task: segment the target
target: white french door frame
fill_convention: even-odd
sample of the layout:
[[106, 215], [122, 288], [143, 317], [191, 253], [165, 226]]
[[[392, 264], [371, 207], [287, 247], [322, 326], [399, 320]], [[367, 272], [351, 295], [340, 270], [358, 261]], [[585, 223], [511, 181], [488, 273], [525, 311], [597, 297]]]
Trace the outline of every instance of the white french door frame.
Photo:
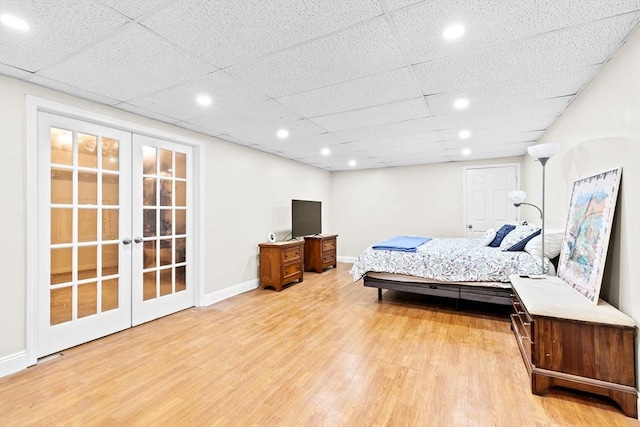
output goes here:
[[[464, 166], [462, 169], [463, 179], [462, 178], [463, 184], [462, 189], [463, 211], [462, 236], [467, 236], [467, 226], [469, 222], [467, 210], [468, 206], [467, 193], [468, 190], [467, 185], [467, 171], [475, 169], [488, 169], [492, 168], [515, 167], [516, 179], [516, 189], [519, 190], [521, 182], [520, 165], [519, 163], [500, 163], [496, 164], [492, 164], [468, 166]], [[519, 222], [520, 216], [520, 210], [513, 207], [515, 211], [515, 217]]]
[[[26, 335], [25, 340], [27, 367], [37, 363], [38, 353], [38, 331], [39, 315], [38, 286], [40, 261], [38, 248], [40, 229], [38, 190], [40, 173], [50, 173], [39, 169], [38, 158], [38, 112], [45, 112], [67, 117], [150, 137], [190, 146], [192, 150], [193, 162], [193, 172], [192, 201], [194, 230], [205, 230], [205, 221], [203, 197], [204, 191], [204, 146], [203, 142], [136, 123], [127, 121], [49, 100], [26, 95], [25, 144], [25, 179], [26, 231], [25, 235], [26, 251]], [[205, 245], [203, 233], [194, 232], [192, 237], [194, 251], [190, 256], [193, 263], [194, 294], [194, 305], [198, 307], [205, 305], [204, 271]]]

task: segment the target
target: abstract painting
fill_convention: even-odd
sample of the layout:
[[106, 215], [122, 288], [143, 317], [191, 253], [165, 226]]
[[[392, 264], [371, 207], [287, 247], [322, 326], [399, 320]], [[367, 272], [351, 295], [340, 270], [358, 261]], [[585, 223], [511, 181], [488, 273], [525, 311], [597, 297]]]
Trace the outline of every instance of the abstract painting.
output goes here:
[[565, 233], [558, 266], [558, 277], [594, 304], [598, 302], [601, 285], [619, 186], [622, 170], [619, 168], [579, 180], [574, 183]]

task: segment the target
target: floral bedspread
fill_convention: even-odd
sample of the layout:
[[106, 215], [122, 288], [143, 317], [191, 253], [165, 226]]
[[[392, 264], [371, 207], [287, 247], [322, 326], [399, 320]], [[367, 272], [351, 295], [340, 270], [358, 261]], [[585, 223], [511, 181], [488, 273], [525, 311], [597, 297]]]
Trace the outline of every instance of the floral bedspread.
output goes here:
[[369, 247], [359, 256], [350, 271], [354, 281], [360, 280], [366, 272], [380, 272], [402, 274], [445, 281], [471, 282], [475, 281], [490, 282], [509, 282], [509, 274], [539, 274], [541, 270], [540, 259], [524, 251], [504, 252], [500, 249], [481, 245], [480, 239], [472, 238], [436, 238], [418, 247], [417, 252], [412, 253], [382, 250], [375, 250]]

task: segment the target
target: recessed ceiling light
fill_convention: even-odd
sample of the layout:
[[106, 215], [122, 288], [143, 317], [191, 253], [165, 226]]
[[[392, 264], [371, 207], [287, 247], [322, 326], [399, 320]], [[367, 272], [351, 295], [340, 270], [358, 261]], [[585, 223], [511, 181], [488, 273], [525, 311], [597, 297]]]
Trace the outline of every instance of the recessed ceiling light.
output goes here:
[[282, 139], [286, 138], [289, 136], [289, 132], [285, 129], [281, 129], [277, 131], [277, 136]]
[[471, 154], [471, 150], [468, 148], [466, 148], [462, 150], [461, 153], [463, 156], [467, 156]]
[[28, 23], [22, 19], [17, 17], [13, 15], [5, 14], [0, 14], [0, 22], [4, 25], [13, 29], [23, 31], [27, 31], [31, 29]]
[[321, 154], [325, 156], [328, 156], [331, 152], [329, 148], [324, 148], [321, 150]]
[[350, 160], [348, 163], [349, 166], [351, 167], [355, 167], [357, 164], [358, 163], [354, 160]]
[[469, 130], [463, 129], [465, 130], [461, 130], [458, 135], [460, 139], [466, 139], [470, 137], [471, 136], [471, 132]]
[[469, 106], [469, 100], [464, 98], [460, 98], [455, 101], [454, 104], [453, 104], [456, 109], [463, 109]]
[[455, 24], [446, 28], [443, 32], [443, 37], [448, 40], [450, 40], [455, 39], [460, 37], [464, 34], [465, 30], [465, 27], [461, 24]]
[[198, 97], [197, 95], [196, 101], [199, 105], [206, 106], [211, 105], [212, 101], [211, 97], [210, 97], [207, 95], [199, 95]]

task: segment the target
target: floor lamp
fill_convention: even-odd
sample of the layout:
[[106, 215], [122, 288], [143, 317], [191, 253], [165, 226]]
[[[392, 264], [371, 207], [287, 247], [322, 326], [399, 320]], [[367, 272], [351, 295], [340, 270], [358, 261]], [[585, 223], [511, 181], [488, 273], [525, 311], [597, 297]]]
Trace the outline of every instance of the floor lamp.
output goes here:
[[517, 208], [522, 204], [532, 206], [539, 210], [541, 217], [541, 241], [542, 245], [541, 264], [541, 275], [546, 273], [544, 266], [545, 248], [544, 242], [545, 232], [545, 166], [550, 157], [551, 157], [559, 151], [560, 147], [560, 143], [548, 143], [544, 144], [539, 144], [528, 147], [528, 154], [537, 159], [542, 166], [542, 209], [541, 209], [534, 205], [527, 203], [522, 203], [526, 196], [525, 191], [514, 191], [509, 193], [509, 197]]

